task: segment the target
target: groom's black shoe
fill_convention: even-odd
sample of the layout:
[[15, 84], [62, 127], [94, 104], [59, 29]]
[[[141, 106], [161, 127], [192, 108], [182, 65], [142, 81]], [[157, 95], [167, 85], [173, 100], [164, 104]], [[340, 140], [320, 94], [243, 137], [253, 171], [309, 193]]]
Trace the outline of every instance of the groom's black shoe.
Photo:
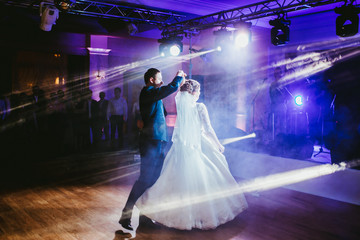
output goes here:
[[130, 218], [120, 218], [119, 223], [122, 227], [128, 230], [133, 231], [133, 226], [132, 228]]

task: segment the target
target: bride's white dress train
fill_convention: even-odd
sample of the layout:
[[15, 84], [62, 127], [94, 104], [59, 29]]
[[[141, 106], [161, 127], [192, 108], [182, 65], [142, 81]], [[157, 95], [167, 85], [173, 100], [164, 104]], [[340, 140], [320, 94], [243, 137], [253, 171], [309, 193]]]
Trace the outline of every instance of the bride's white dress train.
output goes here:
[[[205, 105], [201, 104], [193, 104], [191, 109], [183, 112], [178, 108], [185, 104], [185, 108], [189, 105], [190, 98], [180, 102], [180, 94], [184, 98], [189, 98], [183, 94], [191, 95], [186, 92], [179, 92], [176, 98], [178, 113], [178, 117], [173, 136], [173, 144], [168, 153], [165, 159], [161, 174], [156, 183], [143, 194], [136, 204], [142, 214], [157, 222], [166, 226], [178, 229], [189, 230], [193, 228], [204, 229], [212, 229], [235, 218], [241, 212], [247, 208], [247, 203], [243, 195], [239, 190], [239, 186], [231, 174], [225, 157], [211, 140], [205, 133], [212, 130]], [[180, 122], [186, 123], [186, 130], [184, 130], [184, 125]], [[181, 114], [185, 114], [186, 119], [182, 118]], [[188, 121], [193, 121], [190, 127]], [[190, 120], [187, 114], [191, 114]]]

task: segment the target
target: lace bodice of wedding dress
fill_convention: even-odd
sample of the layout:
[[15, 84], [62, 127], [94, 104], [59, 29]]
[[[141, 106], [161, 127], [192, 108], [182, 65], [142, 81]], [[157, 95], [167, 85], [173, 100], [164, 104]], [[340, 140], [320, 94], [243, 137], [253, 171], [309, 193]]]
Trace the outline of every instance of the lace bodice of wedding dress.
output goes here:
[[179, 92], [176, 97], [177, 110], [178, 114], [172, 138], [173, 143], [165, 159], [161, 174], [156, 183], [143, 194], [136, 204], [142, 214], [165, 226], [187, 230], [194, 228], [203, 229], [212, 229], [233, 219], [248, 206], [243, 195], [239, 190], [238, 184], [231, 174], [225, 157], [219, 150], [220, 144], [211, 125], [208, 113], [205, 105], [201, 103], [196, 103], [192, 96], [186, 92]]
[[206, 136], [213, 142], [214, 146], [219, 148], [221, 145], [211, 124], [210, 121], [209, 115], [206, 106], [202, 103], [197, 103], [196, 106], [197, 106], [198, 114], [200, 119], [201, 125], [201, 133]]
[[201, 122], [202, 130], [206, 132], [209, 132], [214, 131], [211, 125], [208, 113], [206, 106], [202, 103], [198, 103], [196, 104], [198, 112]]

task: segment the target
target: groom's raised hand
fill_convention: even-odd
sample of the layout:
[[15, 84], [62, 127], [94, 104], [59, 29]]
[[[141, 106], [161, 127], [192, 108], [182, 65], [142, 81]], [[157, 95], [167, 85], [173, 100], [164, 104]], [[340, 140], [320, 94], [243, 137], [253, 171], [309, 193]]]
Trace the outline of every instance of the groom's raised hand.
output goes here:
[[177, 76], [184, 77], [184, 78], [188, 75], [182, 70], [178, 70], [177, 75]]

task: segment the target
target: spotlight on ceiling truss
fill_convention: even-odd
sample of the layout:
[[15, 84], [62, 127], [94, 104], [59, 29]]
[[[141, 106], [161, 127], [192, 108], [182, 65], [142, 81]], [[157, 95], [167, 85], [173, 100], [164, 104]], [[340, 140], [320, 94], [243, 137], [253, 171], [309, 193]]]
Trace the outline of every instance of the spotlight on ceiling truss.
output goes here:
[[72, 9], [76, 4], [76, 0], [54, 0], [54, 4], [59, 10], [67, 12], [68, 11]]
[[128, 32], [129, 35], [134, 36], [138, 31], [138, 30], [137, 26], [133, 23], [129, 22], [126, 26], [127, 26]]
[[53, 25], [57, 23], [56, 22], [59, 17], [59, 11], [52, 2], [41, 2], [40, 5], [40, 16], [41, 18], [40, 29], [44, 31], [51, 31]]
[[224, 27], [225, 28], [222, 28], [213, 32], [213, 33], [215, 36], [215, 49], [222, 52], [226, 51], [230, 49], [232, 44], [231, 43], [231, 36], [232, 32], [228, 30]]
[[357, 7], [351, 4], [347, 5], [344, 5], [335, 9], [334, 12], [341, 15], [336, 18], [336, 35], [340, 36], [341, 37], [347, 37], [352, 36], [358, 33], [359, 23], [359, 18], [358, 14], [360, 13], [360, 8]]
[[271, 43], [276, 46], [283, 45], [289, 42], [290, 36], [290, 31], [289, 27], [291, 23], [291, 21], [285, 19], [285, 16], [280, 17], [280, 15], [277, 19], [271, 20], [269, 22], [270, 25], [274, 27], [271, 30]]
[[246, 22], [243, 21], [233, 24], [234, 28], [236, 29], [233, 34], [233, 36], [234, 44], [235, 48], [243, 48], [247, 46], [251, 40], [251, 33], [250, 28], [252, 25], [252, 23], [250, 22]]
[[159, 44], [160, 43], [159, 47], [159, 51], [160, 55], [164, 57], [171, 56], [178, 56], [183, 50], [183, 42], [182, 44], [183, 37], [181, 36], [172, 36], [174, 37], [163, 38], [158, 40]]

